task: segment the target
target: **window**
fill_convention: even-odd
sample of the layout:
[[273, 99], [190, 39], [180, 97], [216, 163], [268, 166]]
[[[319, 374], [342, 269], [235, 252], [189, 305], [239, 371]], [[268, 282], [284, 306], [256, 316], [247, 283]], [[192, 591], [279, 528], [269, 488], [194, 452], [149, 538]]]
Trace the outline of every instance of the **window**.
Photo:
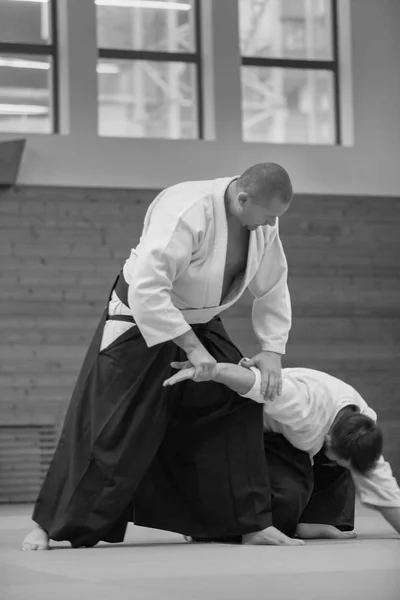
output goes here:
[[340, 128], [337, 32], [337, 11], [336, 0], [239, 0], [240, 41], [242, 60], [241, 68], [243, 140], [251, 142], [328, 144], [341, 144]]
[[97, 37], [99, 50], [98, 77], [99, 133], [104, 136], [138, 137], [145, 138], [189, 139], [202, 138], [201, 74], [200, 61], [199, 8], [197, 0], [160, 1], [136, 0], [95, 0], [97, 16]]
[[49, 133], [58, 132], [57, 89], [56, 18], [54, 0], [0, 0], [0, 132]]

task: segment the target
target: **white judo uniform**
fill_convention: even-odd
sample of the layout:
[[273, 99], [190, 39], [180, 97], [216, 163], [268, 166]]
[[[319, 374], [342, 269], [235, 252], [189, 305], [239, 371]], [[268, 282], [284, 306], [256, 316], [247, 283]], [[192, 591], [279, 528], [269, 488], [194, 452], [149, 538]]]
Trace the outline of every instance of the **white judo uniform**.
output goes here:
[[[248, 257], [245, 273], [237, 278], [226, 297], [222, 299], [222, 288], [227, 249], [228, 231], [224, 199], [225, 190], [235, 177], [205, 181], [180, 183], [161, 192], [149, 207], [145, 218], [143, 232], [138, 245], [133, 249], [123, 268], [124, 277], [129, 285], [128, 301], [129, 308], [122, 303], [114, 292], [109, 303], [109, 315], [132, 315], [149, 348], [188, 332], [192, 324], [206, 323], [237, 302], [247, 287], [254, 296], [252, 315], [253, 327], [262, 349], [284, 354], [291, 323], [291, 308], [287, 282], [287, 263], [279, 236], [278, 225], [259, 227], [250, 233]], [[103, 349], [134, 325], [124, 322], [108, 321], [105, 326], [101, 348]]]
[[[306, 368], [285, 368], [282, 372], [283, 387], [281, 396], [272, 401], [265, 402], [260, 392], [261, 376], [259, 369], [251, 367], [256, 377], [253, 387], [243, 396], [264, 404], [264, 426], [265, 430], [281, 434], [296, 448], [309, 453], [311, 460], [323, 447], [325, 439], [339, 411], [345, 406], [354, 405], [358, 407], [361, 413], [376, 421], [377, 415], [354, 388], [348, 384], [326, 373]], [[349, 469], [361, 502], [371, 508], [388, 507], [400, 507], [400, 489], [388, 462], [381, 456], [375, 468], [366, 476]]]

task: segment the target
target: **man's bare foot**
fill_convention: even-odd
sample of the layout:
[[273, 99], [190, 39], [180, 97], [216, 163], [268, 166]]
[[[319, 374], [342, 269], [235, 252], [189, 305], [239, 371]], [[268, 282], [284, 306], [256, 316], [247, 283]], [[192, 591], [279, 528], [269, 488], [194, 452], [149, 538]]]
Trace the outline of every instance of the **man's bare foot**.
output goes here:
[[38, 526], [36, 526], [26, 537], [22, 543], [21, 550], [26, 551], [42, 551], [50, 549], [49, 544], [49, 538], [47, 534], [43, 529]]
[[353, 539], [356, 537], [356, 533], [354, 531], [346, 532], [341, 531], [337, 528], [331, 525], [323, 524], [303, 523], [299, 523], [297, 527], [296, 532], [298, 537], [304, 539]]
[[304, 541], [299, 539], [290, 538], [276, 528], [272, 526], [262, 531], [249, 534], [242, 535], [242, 545], [287, 545], [294, 546], [304, 545]]

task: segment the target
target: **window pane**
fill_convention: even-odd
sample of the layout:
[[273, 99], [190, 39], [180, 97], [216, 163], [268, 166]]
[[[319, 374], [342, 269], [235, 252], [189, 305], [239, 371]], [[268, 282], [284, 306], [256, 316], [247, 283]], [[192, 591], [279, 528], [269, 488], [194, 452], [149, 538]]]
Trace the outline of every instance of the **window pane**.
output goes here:
[[0, 41], [5, 42], [41, 44], [49, 43], [51, 39], [50, 9], [51, 3], [45, 0], [36, 2], [28, 1], [0, 0]]
[[196, 81], [196, 66], [190, 63], [170, 62], [101, 60], [98, 65], [99, 111], [99, 134], [107, 136], [166, 138], [174, 139], [198, 137]]
[[328, 60], [332, 59], [333, 54], [332, 45], [332, 29], [331, 0], [239, 0], [239, 19], [241, 52], [243, 56], [278, 58]]
[[52, 67], [50, 58], [6, 55], [0, 55], [0, 132], [29, 132], [52, 133], [52, 102], [51, 95]]
[[188, 53], [195, 51], [194, 0], [180, 0], [173, 2], [162, 0], [157, 1], [137, 0], [126, 0], [121, 2], [110, 0], [96, 0], [97, 8], [97, 42], [99, 48], [106, 48]]
[[245, 141], [289, 143], [335, 144], [334, 121], [334, 87], [333, 74], [329, 71], [252, 67], [241, 67], [242, 85], [243, 121], [243, 137]]

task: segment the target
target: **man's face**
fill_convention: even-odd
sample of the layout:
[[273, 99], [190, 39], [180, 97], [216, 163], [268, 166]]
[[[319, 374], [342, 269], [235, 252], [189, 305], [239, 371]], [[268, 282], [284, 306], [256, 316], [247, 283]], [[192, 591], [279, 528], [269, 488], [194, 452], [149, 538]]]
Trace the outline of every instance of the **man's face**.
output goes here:
[[330, 436], [325, 437], [324, 452], [328, 459], [334, 462], [338, 465], [345, 468], [349, 468], [350, 466], [350, 460], [347, 460], [339, 457], [332, 449]]
[[241, 212], [239, 216], [239, 220], [242, 225], [251, 231], [255, 230], [257, 227], [266, 225], [273, 227], [276, 223], [276, 219], [284, 215], [289, 208], [289, 204], [284, 204], [279, 197], [272, 197], [271, 199], [264, 202], [255, 203], [246, 193], [242, 192], [238, 194], [238, 200], [241, 207]]

